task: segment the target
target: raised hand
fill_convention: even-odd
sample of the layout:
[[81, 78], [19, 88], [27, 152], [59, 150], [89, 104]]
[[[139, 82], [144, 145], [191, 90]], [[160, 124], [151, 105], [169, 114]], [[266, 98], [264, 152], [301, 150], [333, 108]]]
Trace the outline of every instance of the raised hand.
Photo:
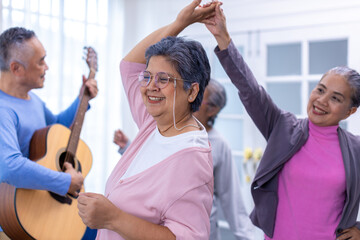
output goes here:
[[90, 99], [92, 99], [96, 97], [98, 93], [97, 81], [94, 79], [86, 79], [86, 78], [83, 74], [83, 87], [81, 89], [80, 96], [85, 87], [87, 88], [89, 93]]
[[[209, 31], [213, 34], [217, 41], [219, 46], [220, 50], [226, 49], [229, 44], [231, 40], [230, 36], [227, 29], [226, 22], [226, 18], [221, 7], [222, 3], [220, 2], [214, 2], [211, 4], [215, 4], [215, 15], [209, 19], [207, 19], [203, 20], [203, 22]], [[207, 4], [202, 7], [208, 7], [208, 4]]]
[[70, 174], [71, 176], [71, 183], [69, 188], [68, 193], [75, 197], [79, 196], [78, 195], [78, 192], [81, 188], [83, 184], [84, 179], [81, 173], [75, 170], [71, 164], [67, 162], [64, 163], [65, 170], [66, 168], [65, 172]]
[[124, 148], [128, 142], [129, 140], [127, 136], [119, 129], [115, 131], [114, 134], [113, 142], [119, 146], [120, 148]]
[[184, 28], [196, 22], [202, 22], [206, 19], [207, 19], [211, 18], [215, 16], [215, 9], [216, 3], [212, 4], [212, 3], [202, 6], [200, 6], [201, 0], [194, 0], [194, 1], [181, 10], [177, 16], [176, 21], [177, 22], [184, 25]]

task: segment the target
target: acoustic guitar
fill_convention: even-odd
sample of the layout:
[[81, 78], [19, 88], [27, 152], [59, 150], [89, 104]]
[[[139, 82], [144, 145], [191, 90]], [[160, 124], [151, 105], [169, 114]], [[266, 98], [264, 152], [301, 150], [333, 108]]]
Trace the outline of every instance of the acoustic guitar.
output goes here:
[[[1, 182], [0, 187], [0, 224], [7, 236], [14, 240], [25, 240], [29, 239], [48, 240], [54, 239], [75, 240], [80, 240], [85, 233], [86, 227], [78, 214], [77, 203], [77, 199], [69, 195], [61, 196], [51, 192], [43, 190], [21, 189]], [[60, 124], [55, 124], [36, 131], [31, 140], [30, 145], [29, 158], [39, 164], [47, 168], [57, 171], [64, 171], [64, 162], [68, 162], [72, 164], [76, 170], [80, 171], [85, 179], [91, 168], [92, 162], [92, 156], [88, 147], [80, 138], [80, 134], [85, 114], [87, 110], [90, 97], [87, 87], [85, 88], [80, 97], [80, 101], [74, 121], [70, 129]], [[86, 47], [87, 53], [87, 57], [86, 61], [90, 69], [90, 71], [88, 79], [94, 78], [97, 70], [97, 56], [95, 51], [91, 48]], [[84, 187], [80, 191], [84, 192]]]

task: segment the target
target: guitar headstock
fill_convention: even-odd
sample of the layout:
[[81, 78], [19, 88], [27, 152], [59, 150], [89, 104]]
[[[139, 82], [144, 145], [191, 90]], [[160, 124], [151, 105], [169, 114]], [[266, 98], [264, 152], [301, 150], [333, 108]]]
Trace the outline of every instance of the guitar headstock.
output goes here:
[[97, 71], [98, 70], [97, 55], [96, 51], [91, 47], [86, 47], [85, 45], [84, 50], [85, 50], [84, 54], [86, 54], [86, 62], [90, 70], [90, 74], [89, 75], [93, 74], [93, 76], [89, 76], [89, 78], [94, 78], [95, 74]]

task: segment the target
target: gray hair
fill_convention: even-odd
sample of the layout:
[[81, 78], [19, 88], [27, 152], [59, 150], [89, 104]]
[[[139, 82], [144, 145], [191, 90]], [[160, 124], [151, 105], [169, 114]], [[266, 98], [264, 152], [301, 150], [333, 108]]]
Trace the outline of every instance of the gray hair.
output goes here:
[[352, 94], [351, 98], [352, 104], [351, 102], [351, 107], [355, 107], [358, 108], [360, 104], [360, 77], [359, 73], [355, 70], [345, 66], [340, 66], [330, 69], [328, 72], [323, 75], [322, 79], [329, 74], [334, 74], [339, 75], [345, 78], [349, 84], [352, 90]]
[[199, 91], [195, 100], [191, 104], [191, 112], [196, 112], [200, 107], [205, 89], [210, 79], [210, 64], [206, 52], [200, 43], [196, 41], [186, 39], [182, 37], [177, 37], [169, 36], [171, 37], [164, 38], [157, 43], [148, 47], [145, 54], [146, 61], [148, 66], [151, 56], [164, 56], [175, 68], [182, 78], [192, 82], [184, 82], [184, 90], [190, 89], [192, 83], [199, 83]]
[[[3, 71], [8, 71], [10, 66], [10, 62], [14, 60], [14, 58], [19, 58], [18, 54], [22, 54], [18, 50], [24, 48], [23, 43], [28, 40], [36, 36], [34, 32], [21, 27], [12, 27], [14, 28], [10, 28], [3, 32], [0, 36], [0, 70]], [[17, 61], [21, 61], [20, 59], [16, 59]], [[23, 61], [20, 63], [24, 65]]]
[[[226, 94], [225, 88], [219, 82], [214, 79], [210, 79], [209, 83], [207, 87], [208, 95], [208, 100], [207, 104], [211, 106], [217, 107], [219, 108], [219, 112], [225, 107], [227, 99]], [[208, 125], [213, 127], [217, 114], [208, 119]]]

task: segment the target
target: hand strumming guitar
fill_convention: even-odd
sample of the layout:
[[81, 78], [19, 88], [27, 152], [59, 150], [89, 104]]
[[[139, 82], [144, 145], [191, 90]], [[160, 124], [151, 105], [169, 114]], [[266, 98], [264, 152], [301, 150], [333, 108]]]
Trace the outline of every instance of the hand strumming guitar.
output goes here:
[[81, 188], [83, 184], [84, 179], [81, 173], [75, 170], [72, 165], [68, 162], [65, 162], [64, 164], [65, 170], [66, 168], [65, 173], [69, 173], [71, 176], [71, 181], [68, 193], [75, 197], [79, 196], [78, 195], [78, 192]]

